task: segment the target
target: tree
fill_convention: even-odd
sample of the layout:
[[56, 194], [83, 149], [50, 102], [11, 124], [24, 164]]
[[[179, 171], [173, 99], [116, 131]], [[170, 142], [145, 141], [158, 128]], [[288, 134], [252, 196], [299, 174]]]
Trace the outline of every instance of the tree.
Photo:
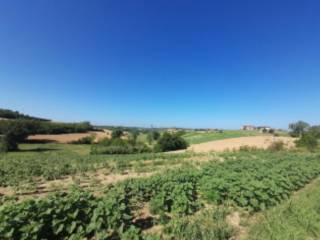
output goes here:
[[23, 120], [18, 120], [14, 121], [6, 121], [5, 129], [2, 125], [1, 133], [4, 135], [1, 138], [1, 151], [7, 152], [8, 151], [13, 151], [18, 149], [18, 143], [22, 142], [26, 139], [28, 135], [33, 133], [36, 131], [37, 125], [37, 121]]
[[132, 130], [130, 136], [129, 134], [129, 139], [131, 143], [135, 144], [137, 141], [137, 139], [139, 135], [139, 131], [137, 130]]
[[170, 151], [182, 149], [186, 149], [188, 146], [188, 144], [185, 139], [175, 134], [171, 134], [167, 132], [160, 137], [155, 147], [155, 150], [161, 152]]
[[303, 134], [300, 139], [296, 141], [296, 145], [299, 147], [306, 147], [308, 150], [313, 151], [317, 148], [318, 144], [318, 140], [316, 136], [313, 132], [306, 132], [308, 133], [303, 133]]
[[148, 131], [147, 139], [150, 145], [153, 141], [156, 141], [160, 138], [161, 134], [157, 131], [150, 131], [149, 133]]
[[123, 135], [123, 131], [119, 129], [116, 129], [112, 131], [112, 139], [121, 138]]
[[289, 129], [291, 129], [291, 136], [296, 137], [301, 137], [303, 133], [304, 133], [309, 129], [310, 125], [307, 123], [303, 121], [298, 121], [298, 122], [290, 124], [289, 125]]

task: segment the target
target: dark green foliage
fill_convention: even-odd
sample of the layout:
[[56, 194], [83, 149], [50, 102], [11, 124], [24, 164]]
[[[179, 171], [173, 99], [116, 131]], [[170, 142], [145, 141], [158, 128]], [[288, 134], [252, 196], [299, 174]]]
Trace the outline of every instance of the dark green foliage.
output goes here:
[[280, 151], [284, 150], [285, 146], [285, 143], [282, 141], [276, 141], [272, 142], [270, 146], [267, 148], [271, 151]]
[[94, 136], [88, 136], [81, 138], [78, 140], [72, 141], [68, 143], [72, 144], [87, 144], [89, 145], [94, 143]]
[[150, 145], [153, 141], [156, 141], [160, 138], [161, 134], [157, 131], [153, 131], [155, 130], [148, 132], [147, 139]]
[[151, 211], [156, 214], [160, 214], [163, 212], [175, 213], [181, 215], [191, 214], [198, 209], [199, 205], [197, 198], [196, 186], [190, 182], [184, 183], [167, 182], [161, 186], [160, 191], [152, 198], [150, 203]]
[[68, 236], [68, 239], [92, 238], [97, 239], [109, 239], [112, 235], [121, 234], [129, 228], [130, 221], [132, 217], [128, 206], [125, 192], [118, 189], [113, 191], [108, 192], [104, 197], [97, 198], [87, 192], [76, 189], [68, 193], [57, 194], [38, 200], [28, 200], [21, 203], [8, 204], [0, 207], [0, 238], [9, 240], [38, 239], [64, 239]]
[[119, 129], [116, 129], [112, 131], [112, 139], [114, 139], [121, 138], [123, 135], [123, 131]]
[[151, 152], [151, 149], [143, 143], [133, 142], [132, 141], [119, 138], [114, 138], [110, 139], [104, 139], [97, 144], [92, 146], [91, 150], [91, 154], [129, 154], [140, 153]]
[[89, 122], [73, 123], [63, 123], [47, 122], [31, 120], [12, 120], [8, 121], [0, 121], [0, 134], [4, 134], [10, 129], [19, 127], [24, 129], [22, 130], [28, 134], [51, 134], [74, 133], [80, 133], [89, 131], [94, 129], [93, 128]]
[[219, 204], [225, 201], [232, 201], [237, 205], [245, 208], [250, 211], [258, 211], [275, 205], [281, 201], [288, 198], [292, 192], [302, 187], [312, 179], [320, 175], [320, 167], [319, 156], [310, 158], [306, 157], [291, 156], [289, 155], [285, 158], [278, 159], [277, 155], [273, 155], [274, 159], [270, 159], [267, 161], [253, 161], [247, 160], [227, 161], [221, 164], [211, 164], [206, 166], [203, 171], [203, 177], [200, 182], [200, 187], [201, 191], [208, 200]]
[[315, 125], [317, 126], [313, 126], [309, 128], [309, 132], [313, 134], [315, 138], [316, 137], [318, 139], [320, 139], [320, 125]]
[[289, 129], [291, 129], [290, 135], [293, 137], [300, 137], [303, 133], [307, 131], [310, 126], [309, 124], [303, 121], [298, 121], [298, 122], [290, 124], [289, 125]]
[[303, 134], [302, 134], [301, 138], [298, 140], [296, 142], [297, 147], [305, 147], [309, 150], [312, 151], [316, 150], [316, 149], [318, 145], [318, 139], [316, 133], [312, 132], [308, 132]]
[[35, 117], [34, 117], [17, 112], [19, 111], [14, 111], [7, 109], [0, 109], [0, 118], [13, 119], [23, 119], [30, 120], [45, 121], [49, 121], [51, 120]]
[[23, 142], [29, 134], [35, 131], [36, 131], [36, 125], [33, 124], [33, 121], [25, 120], [18, 120], [14, 121], [0, 121], [0, 134], [4, 134], [3, 135], [0, 140], [1, 150], [5, 152], [8, 151], [13, 151], [18, 149], [18, 143]]
[[155, 150], [158, 151], [162, 152], [178, 150], [182, 149], [186, 149], [188, 146], [188, 144], [186, 140], [179, 136], [175, 134], [171, 134], [166, 132], [166, 133], [163, 134], [158, 141], [158, 142], [155, 147]]
[[9, 135], [5, 135], [0, 137], [0, 153], [2, 152], [6, 152], [13, 151], [18, 149], [18, 144], [16, 140], [12, 137]]
[[268, 132], [268, 133], [273, 134], [275, 133], [275, 130], [274, 129], [270, 129]]
[[129, 139], [132, 144], [135, 144], [139, 135], [140, 134], [138, 130], [132, 130], [131, 134], [129, 135]]

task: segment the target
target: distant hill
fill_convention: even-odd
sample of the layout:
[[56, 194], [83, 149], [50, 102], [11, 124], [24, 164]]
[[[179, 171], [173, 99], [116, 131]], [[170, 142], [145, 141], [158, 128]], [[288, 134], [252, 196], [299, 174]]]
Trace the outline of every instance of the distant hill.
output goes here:
[[46, 121], [51, 121], [48, 119], [40, 118], [27, 115], [20, 113], [20, 112], [7, 109], [4, 109], [0, 108], [0, 119], [10, 119], [14, 120], [21, 119], [29, 120]]

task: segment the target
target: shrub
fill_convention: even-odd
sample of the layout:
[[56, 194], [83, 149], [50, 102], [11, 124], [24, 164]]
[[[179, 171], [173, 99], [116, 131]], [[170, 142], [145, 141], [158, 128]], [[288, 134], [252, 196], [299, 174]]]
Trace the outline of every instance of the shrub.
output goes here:
[[275, 141], [273, 142], [272, 142], [270, 146], [269, 145], [268, 150], [273, 151], [280, 151], [284, 150], [285, 146], [285, 143], [282, 141]]
[[121, 138], [116, 138], [114, 139], [104, 139], [97, 144], [98, 145], [93, 145], [91, 149], [91, 154], [129, 154], [140, 153], [151, 152], [151, 149], [144, 144], [143, 143], [133, 142], [129, 140], [119, 139]]
[[89, 144], [89, 145], [94, 143], [94, 141], [95, 137], [93, 135], [89, 136], [83, 137], [77, 140], [69, 142], [71, 144]]
[[274, 129], [270, 129], [269, 132], [270, 134], [274, 134], [275, 132], [275, 130]]
[[160, 138], [161, 134], [157, 131], [150, 131], [147, 136], [147, 139], [150, 144], [153, 142], [151, 141], [156, 141]]
[[296, 146], [299, 147], [306, 147], [308, 150], [313, 151], [317, 148], [318, 144], [318, 140], [316, 136], [316, 135], [311, 132], [307, 132], [309, 133], [304, 133], [299, 140], [296, 141]]
[[171, 134], [166, 132], [166, 133], [163, 134], [158, 141], [158, 142], [155, 147], [155, 150], [161, 152], [172, 151], [176, 150], [185, 149], [188, 147], [188, 144], [185, 139], [175, 134]]
[[112, 139], [121, 138], [123, 135], [123, 131], [119, 129], [116, 129], [112, 131]]
[[13, 138], [9, 135], [5, 135], [0, 138], [0, 152], [6, 152], [13, 151], [18, 149], [18, 145], [14, 138]]

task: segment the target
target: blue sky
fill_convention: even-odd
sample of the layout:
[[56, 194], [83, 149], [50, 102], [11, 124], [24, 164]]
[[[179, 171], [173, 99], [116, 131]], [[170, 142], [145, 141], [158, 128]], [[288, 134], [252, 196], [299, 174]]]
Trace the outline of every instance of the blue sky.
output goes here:
[[290, 122], [302, 119], [314, 124], [320, 123], [320, 1], [273, 0], [265, 1], [247, 0], [213, 1], [163, 0], [159, 1], [123, 0], [85, 0], [29, 0], [1, 0], [0, 8], [0, 107], [13, 109], [33, 115], [64, 121], [89, 120], [96, 124], [107, 124], [147, 126], [167, 126], [235, 128], [248, 123], [285, 128]]

